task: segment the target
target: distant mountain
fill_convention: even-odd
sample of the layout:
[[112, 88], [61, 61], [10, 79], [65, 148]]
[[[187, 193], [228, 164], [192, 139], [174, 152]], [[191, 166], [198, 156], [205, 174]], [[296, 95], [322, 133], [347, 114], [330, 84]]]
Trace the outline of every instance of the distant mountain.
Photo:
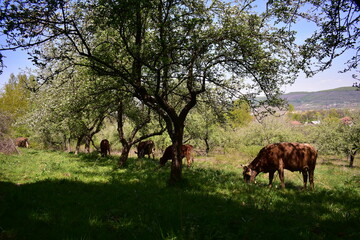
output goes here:
[[357, 91], [355, 87], [343, 87], [339, 88], [321, 91], [315, 92], [294, 92], [282, 95], [282, 98], [287, 99], [287, 101], [295, 107], [295, 110], [305, 110], [337, 108], [360, 108], [360, 91]]

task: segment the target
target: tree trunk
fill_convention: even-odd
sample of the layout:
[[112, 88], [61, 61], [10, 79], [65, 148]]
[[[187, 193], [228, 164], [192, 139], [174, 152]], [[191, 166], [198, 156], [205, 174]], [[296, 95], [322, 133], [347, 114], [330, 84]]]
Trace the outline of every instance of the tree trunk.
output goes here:
[[69, 153], [71, 152], [71, 139], [70, 138], [66, 138], [65, 143], [68, 154]]
[[354, 163], [355, 154], [354, 156], [351, 152], [349, 155], [349, 158], [350, 162], [349, 163], [349, 167], [352, 168], [353, 166], [353, 161]]
[[182, 164], [181, 151], [181, 147], [182, 143], [177, 141], [175, 142], [173, 142], [173, 156], [171, 168], [170, 179], [170, 184], [174, 184], [179, 182], [182, 178]]
[[121, 155], [118, 162], [118, 167], [122, 167], [126, 164], [131, 146], [126, 139], [125, 136], [123, 128], [123, 103], [121, 99], [118, 106], [117, 117], [117, 125], [118, 123], [117, 129], [119, 137], [119, 139], [123, 147]]
[[206, 156], [209, 154], [210, 148], [208, 140], [208, 137], [207, 137], [203, 140], [205, 141], [206, 149]]
[[89, 136], [85, 136], [85, 151], [86, 153], [90, 153], [90, 144], [91, 140]]
[[68, 151], [67, 142], [67, 138], [65, 134], [63, 137], [63, 149], [64, 151]]
[[349, 158], [349, 167], [352, 168], [353, 166], [354, 161], [356, 153], [357, 153], [358, 149], [354, 148], [351, 150], [350, 149]]
[[83, 138], [83, 136], [82, 136], [78, 138], [77, 141], [76, 147], [75, 154], [76, 155], [79, 153], [80, 149], [81, 142]]
[[184, 121], [179, 121], [177, 125], [174, 130], [175, 131], [172, 137], [173, 151], [173, 156], [171, 168], [170, 179], [170, 184], [175, 184], [181, 181], [182, 177], [182, 145], [183, 139], [184, 125]]
[[124, 142], [123, 140], [122, 143], [123, 147], [122, 150], [121, 155], [119, 159], [118, 165], [119, 167], [123, 167], [125, 165], [128, 158], [129, 153], [131, 148], [131, 144], [130, 146], [129, 144]]

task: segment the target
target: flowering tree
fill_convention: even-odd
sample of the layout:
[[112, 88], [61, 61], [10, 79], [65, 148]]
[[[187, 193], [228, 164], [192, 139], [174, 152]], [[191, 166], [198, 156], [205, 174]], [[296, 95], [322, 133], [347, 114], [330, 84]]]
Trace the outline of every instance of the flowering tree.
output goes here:
[[360, 114], [358, 111], [352, 113], [351, 121], [344, 122], [338, 119], [334, 119], [328, 118], [323, 121], [321, 125], [314, 127], [313, 136], [314, 141], [318, 146], [319, 151], [330, 154], [344, 154], [348, 156], [349, 162], [349, 166], [353, 167], [355, 156], [359, 152], [360, 148]]

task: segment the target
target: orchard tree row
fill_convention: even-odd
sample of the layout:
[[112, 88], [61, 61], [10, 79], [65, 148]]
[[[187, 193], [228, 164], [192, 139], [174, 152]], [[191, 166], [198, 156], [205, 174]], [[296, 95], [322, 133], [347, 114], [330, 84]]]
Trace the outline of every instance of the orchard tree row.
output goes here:
[[[76, 141], [76, 154], [79, 150], [80, 144], [85, 143], [86, 152], [90, 151], [90, 143], [96, 150], [99, 144], [94, 144], [93, 139], [95, 135], [104, 128], [110, 128], [116, 137], [113, 142], [121, 142], [122, 147], [127, 144], [123, 141], [131, 141], [130, 147], [140, 141], [151, 136], [163, 134], [165, 130], [159, 117], [135, 99], [127, 102], [116, 99], [112, 102], [102, 103], [98, 97], [92, 96], [88, 89], [86, 93], [79, 91], [84, 89], [84, 82], [81, 88], [76, 86], [74, 82], [67, 81], [54, 88], [41, 88], [41, 91], [32, 92], [28, 87], [34, 83], [35, 76], [28, 77], [20, 74], [16, 76], [12, 75], [0, 93], [0, 111], [2, 116], [8, 120], [3, 122], [4, 129], [3, 133], [14, 136], [27, 136], [33, 139], [33, 145], [44, 148], [62, 148], [69, 151], [71, 141]], [[205, 101], [200, 101], [187, 121], [186, 140], [201, 139], [207, 143], [212, 128], [216, 125], [222, 125], [232, 127], [247, 125], [252, 119], [249, 105], [245, 101], [236, 100], [236, 101], [224, 103], [220, 109], [215, 109]], [[88, 98], [93, 100], [95, 104], [90, 104]], [[119, 112], [123, 113], [120, 117]], [[107, 137], [111, 137], [108, 133]]]
[[[260, 149], [265, 145], [276, 142], [305, 142], [314, 144], [322, 155], [348, 156], [350, 166], [353, 166], [355, 156], [360, 147], [360, 110], [339, 109], [308, 111], [301, 113], [306, 116], [311, 115], [317, 116], [316, 120], [321, 120], [320, 124], [314, 125], [293, 125], [294, 113], [290, 111], [286, 114], [281, 116], [269, 116], [258, 121], [251, 113], [249, 106], [240, 100], [230, 102], [221, 109], [214, 109], [204, 101], [200, 101], [190, 113], [186, 121], [184, 136], [185, 141], [194, 145], [198, 156], [212, 154], [242, 153], [250, 158], [254, 158]], [[90, 143], [96, 152], [101, 139], [106, 138], [110, 140], [114, 150], [118, 149], [123, 151], [123, 142], [120, 142], [119, 137], [116, 105], [103, 115], [100, 122], [92, 135], [86, 135], [89, 130], [88, 124], [89, 116], [81, 116], [75, 112], [68, 114], [63, 114], [59, 111], [51, 111], [45, 106], [51, 106], [52, 109], [61, 107], [53, 103], [49, 104], [50, 100], [54, 101], [57, 97], [65, 99], [59, 92], [47, 100], [38, 96], [38, 92], [34, 93], [30, 92], [27, 87], [33, 81], [34, 77], [27, 77], [23, 74], [16, 77], [12, 75], [0, 94], [1, 132], [2, 136], [25, 136], [30, 138], [33, 147], [58, 149], [70, 151], [70, 142], [75, 143], [75, 152], [79, 151], [81, 145], [85, 145], [85, 152], [90, 151]], [[122, 118], [121, 133], [125, 139], [140, 139], [144, 136], [148, 136], [156, 129], [160, 130], [158, 118], [153, 114], [150, 121], [133, 136], [135, 127], [148, 118], [148, 112], [140, 116], [141, 109], [133, 107], [131, 111], [125, 111]], [[158, 150], [163, 150], [172, 142], [164, 132], [162, 135], [152, 136]], [[66, 113], [70, 110], [75, 101], [69, 101], [69, 105], [63, 106]], [[4, 138], [2, 144], [5, 148]]]

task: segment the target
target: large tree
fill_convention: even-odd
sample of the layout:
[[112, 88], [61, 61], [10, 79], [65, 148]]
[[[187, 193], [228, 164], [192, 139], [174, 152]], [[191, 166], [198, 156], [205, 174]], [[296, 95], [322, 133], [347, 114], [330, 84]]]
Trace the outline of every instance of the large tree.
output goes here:
[[[45, 51], [38, 47], [32, 51], [33, 61], [40, 66], [45, 66], [53, 60], [62, 60], [55, 73], [75, 65], [90, 67], [96, 74], [114, 78], [122, 89], [126, 90], [160, 115], [166, 123], [167, 131], [172, 141], [174, 149], [170, 181], [175, 182], [181, 179], [181, 151], [186, 117], [196, 104], [199, 95], [211, 89], [218, 88], [220, 96], [244, 99], [253, 104], [258, 93], [263, 93], [267, 99], [259, 104], [265, 106], [279, 104], [280, 87], [293, 81], [299, 68], [304, 66], [314, 54], [305, 55], [304, 65], [297, 61], [298, 49], [294, 47], [294, 33], [284, 28], [275, 28], [273, 22], [267, 21], [274, 14], [285, 19], [288, 8], [275, 11], [269, 11], [263, 16], [251, 10], [252, 1], [237, 1], [230, 3], [218, 0], [213, 1], [191, 0], [124, 0], [120, 1], [100, 0], [87, 1], [47, 0], [40, 1], [17, 0], [3, 2], [1, 6], [0, 26], [8, 37], [8, 46], [2, 46], [0, 50], [7, 49], [40, 46], [49, 41], [54, 42], [54, 47]], [[268, 1], [275, 6], [275, 1]]]
[[[135, 96], [151, 108], [160, 114], [166, 123], [168, 133], [172, 141], [175, 153], [172, 163], [171, 180], [176, 181], [181, 178], [181, 153], [180, 148], [182, 144], [186, 117], [191, 109], [196, 105], [198, 95], [216, 86], [221, 86], [222, 91], [226, 90], [229, 98], [236, 96], [245, 97], [242, 87], [247, 86], [256, 92], [263, 91], [271, 102], [275, 102], [279, 92], [278, 86], [292, 80], [288, 73], [297, 70], [290, 65], [291, 61], [284, 45], [280, 42], [280, 38], [288, 37], [286, 33], [280, 32], [263, 26], [260, 17], [246, 12], [246, 6], [233, 6], [220, 2], [213, 2], [210, 6], [202, 1], [123, 1], [119, 2], [107, 1], [100, 1], [94, 18], [95, 26], [101, 29], [107, 28], [106, 32], [102, 31], [102, 38], [106, 33], [106, 40], [94, 48], [97, 58], [87, 52], [81, 53], [88, 56], [91, 64], [103, 74], [116, 75], [131, 89]], [[100, 62], [96, 59], [104, 60], [109, 51], [120, 54], [106, 62]], [[283, 62], [279, 58], [289, 60]], [[244, 81], [253, 82], [248, 84]]]

